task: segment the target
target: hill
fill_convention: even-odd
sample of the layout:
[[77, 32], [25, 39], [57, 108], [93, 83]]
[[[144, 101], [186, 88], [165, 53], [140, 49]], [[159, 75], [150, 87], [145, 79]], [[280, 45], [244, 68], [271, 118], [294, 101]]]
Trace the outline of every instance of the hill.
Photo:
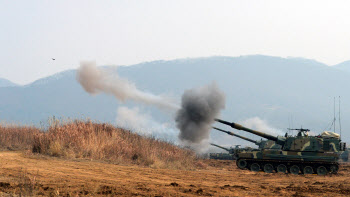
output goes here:
[[[350, 104], [346, 102], [350, 95], [347, 84], [350, 84], [350, 74], [316, 61], [299, 58], [285, 58], [254, 55], [252, 56], [230, 57], [214, 57], [147, 62], [130, 66], [122, 66], [117, 68], [119, 75], [127, 78], [132, 81], [141, 89], [157, 94], [166, 94], [173, 95], [179, 99], [184, 90], [188, 89], [215, 81], [226, 94], [227, 99], [226, 108], [222, 114], [222, 118], [227, 120], [245, 123], [252, 127], [269, 132], [256, 122], [248, 121], [258, 117], [269, 125], [285, 132], [287, 127], [301, 127], [308, 128], [317, 133], [330, 128], [333, 117], [333, 98], [339, 96], [343, 97], [341, 110], [343, 115], [342, 130], [345, 141], [350, 137], [348, 132], [350, 125], [346, 115], [350, 113]], [[138, 105], [130, 102], [120, 103], [111, 96], [107, 95], [89, 96], [75, 80], [75, 70], [70, 70], [51, 77], [45, 78], [23, 87], [6, 87], [0, 88], [0, 120], [37, 124], [44, 124], [48, 117], [88, 118], [114, 124], [119, 124], [115, 120], [118, 106], [124, 106], [133, 107]], [[143, 106], [138, 106], [142, 112], [148, 113], [155, 120], [160, 123], [173, 123], [172, 117], [165, 116], [157, 110]], [[214, 131], [212, 137], [214, 142], [224, 145], [235, 144], [249, 144]], [[257, 137], [240, 132], [238, 133], [257, 139]], [[174, 140], [176, 134], [169, 136]], [[164, 133], [169, 132], [165, 129]]]
[[350, 60], [348, 61], [346, 61], [339, 64], [333, 66], [334, 68], [344, 71], [350, 72]]
[[16, 86], [18, 85], [6, 79], [2, 78], [0, 78], [0, 87], [9, 87]]
[[196, 165], [196, 158], [194, 152], [161, 140], [139, 135], [131, 131], [118, 128], [108, 124], [100, 124], [89, 121], [86, 122], [77, 120], [63, 123], [53, 119], [50, 126], [46, 131], [35, 127], [10, 125], [4, 125], [0, 124], [0, 148], [10, 150], [26, 150], [35, 154], [39, 154], [69, 159], [87, 159], [118, 164], [133, 164], [145, 166], [150, 166], [158, 168], [190, 169]]

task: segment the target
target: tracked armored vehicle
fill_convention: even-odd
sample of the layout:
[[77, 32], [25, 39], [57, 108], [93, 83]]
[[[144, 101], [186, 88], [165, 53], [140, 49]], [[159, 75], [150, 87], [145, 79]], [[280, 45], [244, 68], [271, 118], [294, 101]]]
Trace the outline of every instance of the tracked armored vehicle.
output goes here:
[[255, 150], [244, 152], [238, 152], [236, 155], [237, 159], [236, 163], [239, 169], [249, 169], [257, 172], [262, 170], [268, 173], [277, 172], [297, 174], [301, 173], [306, 174], [312, 174], [316, 173], [319, 175], [324, 175], [328, 173], [336, 173], [339, 168], [338, 160], [341, 154], [345, 149], [346, 145], [340, 139], [338, 135], [334, 135], [334, 133], [323, 133], [322, 135], [314, 136], [307, 136], [307, 129], [298, 129], [298, 134], [295, 136], [274, 136], [258, 131], [250, 129], [236, 123], [224, 121], [225, 120], [216, 119], [216, 121], [232, 127], [232, 128], [245, 131], [273, 141], [277, 144], [281, 145], [282, 149], [267, 149]]
[[346, 150], [340, 154], [340, 160], [344, 162], [348, 162], [349, 158], [349, 150], [347, 147]]
[[254, 150], [250, 147], [247, 147], [241, 148], [240, 145], [235, 145], [235, 147], [226, 148], [216, 144], [212, 143], [210, 143], [211, 145], [219, 148], [224, 150], [228, 152], [229, 153], [210, 153], [210, 159], [228, 160], [236, 160], [236, 156], [238, 152], [244, 152]]
[[219, 148], [224, 150], [228, 152], [229, 153], [210, 153], [209, 155], [210, 159], [225, 160], [234, 160], [235, 158], [235, 152], [234, 154], [235, 149], [233, 147], [229, 148], [226, 148], [222, 146], [212, 143], [210, 143], [211, 145]]
[[253, 143], [257, 145], [259, 149], [281, 149], [281, 145], [275, 143], [274, 141], [270, 140], [261, 140], [259, 141], [253, 140], [249, 138], [236, 134], [232, 132], [228, 131], [215, 127], [212, 127], [217, 130], [228, 134], [229, 135], [237, 137], [242, 139]]
[[209, 159], [220, 160], [234, 160], [233, 157], [234, 156], [228, 153], [209, 153]]
[[[216, 147], [217, 147], [226, 151], [230, 153], [230, 154], [234, 154], [234, 148], [233, 147], [229, 148], [226, 148], [222, 146], [212, 143], [209, 144]], [[236, 146], [236, 148], [240, 147], [238, 146], [240, 145]]]

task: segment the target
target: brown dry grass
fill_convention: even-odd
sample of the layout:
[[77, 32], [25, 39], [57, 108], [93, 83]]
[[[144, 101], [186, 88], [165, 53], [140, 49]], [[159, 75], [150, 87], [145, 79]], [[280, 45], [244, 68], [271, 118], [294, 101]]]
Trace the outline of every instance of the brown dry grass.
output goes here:
[[[141, 136], [129, 131], [119, 129], [107, 124], [100, 124], [89, 122], [76, 121], [63, 124], [54, 124], [45, 132], [33, 127], [7, 126], [0, 126], [0, 140], [2, 148], [33, 151], [41, 154], [24, 154], [20, 151], [0, 151], [0, 196], [200, 196], [350, 196], [350, 167], [348, 163], [342, 165], [338, 174], [325, 176], [280, 174], [276, 173], [268, 174], [261, 172], [257, 173], [246, 170], [239, 170], [232, 161], [197, 160], [193, 152], [173, 145], [169, 143]], [[200, 161], [205, 168], [197, 167]], [[198, 170], [186, 170], [195, 166]], [[111, 163], [119, 163], [128, 165], [115, 165]], [[70, 160], [64, 158], [80, 158]], [[142, 166], [151, 166], [152, 168]], [[176, 168], [185, 168], [185, 170]]]
[[40, 130], [34, 127], [30, 126], [21, 126], [10, 124], [12, 125], [0, 124], [0, 148], [4, 150], [4, 149], [13, 150], [27, 150], [32, 148], [35, 136], [40, 133]]
[[33, 127], [22, 127], [13, 125], [7, 126], [0, 126], [0, 141], [3, 148], [20, 150], [31, 149], [32, 152], [57, 157], [72, 159], [80, 158], [94, 160], [105, 161], [118, 164], [134, 164], [159, 168], [190, 169], [202, 164], [196, 158], [195, 153], [189, 150], [181, 148], [170, 143], [166, 142], [150, 137], [141, 136], [133, 132], [115, 127], [108, 124], [104, 124], [94, 123], [90, 121], [75, 121], [62, 124], [53, 121], [47, 131], [42, 131]]

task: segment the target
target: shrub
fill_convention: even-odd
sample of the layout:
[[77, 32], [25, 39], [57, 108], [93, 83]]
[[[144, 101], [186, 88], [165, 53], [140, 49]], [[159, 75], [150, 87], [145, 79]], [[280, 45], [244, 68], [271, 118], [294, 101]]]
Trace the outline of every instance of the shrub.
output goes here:
[[92, 123], [91, 121], [76, 121], [60, 125], [55, 123], [45, 132], [36, 133], [34, 139], [32, 146], [32, 151], [35, 152], [52, 156], [67, 158], [83, 158], [107, 161], [115, 163], [128, 164], [134, 164], [154, 167], [159, 168], [182, 168], [184, 169], [193, 168], [196, 161], [196, 157], [194, 152], [154, 138], [142, 136], [128, 130], [117, 128], [109, 124]]
[[34, 127], [28, 126], [8, 125], [0, 124], [0, 148], [2, 149], [15, 150], [27, 150], [32, 148], [34, 141], [35, 136], [40, 133], [40, 130]]

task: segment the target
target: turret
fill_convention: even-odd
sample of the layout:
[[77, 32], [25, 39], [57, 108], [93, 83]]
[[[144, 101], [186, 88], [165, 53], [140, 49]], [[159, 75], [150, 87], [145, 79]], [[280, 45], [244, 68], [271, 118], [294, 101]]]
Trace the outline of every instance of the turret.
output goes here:
[[262, 132], [250, 129], [242, 126], [242, 125], [232, 122], [228, 122], [223, 120], [217, 119], [215, 119], [216, 121], [227, 125], [230, 126], [235, 129], [240, 130], [246, 131], [250, 133], [254, 134], [267, 139], [270, 140], [275, 141], [275, 143], [280, 145], [284, 145], [286, 139], [285, 138], [285, 137], [280, 136], [276, 137]]

